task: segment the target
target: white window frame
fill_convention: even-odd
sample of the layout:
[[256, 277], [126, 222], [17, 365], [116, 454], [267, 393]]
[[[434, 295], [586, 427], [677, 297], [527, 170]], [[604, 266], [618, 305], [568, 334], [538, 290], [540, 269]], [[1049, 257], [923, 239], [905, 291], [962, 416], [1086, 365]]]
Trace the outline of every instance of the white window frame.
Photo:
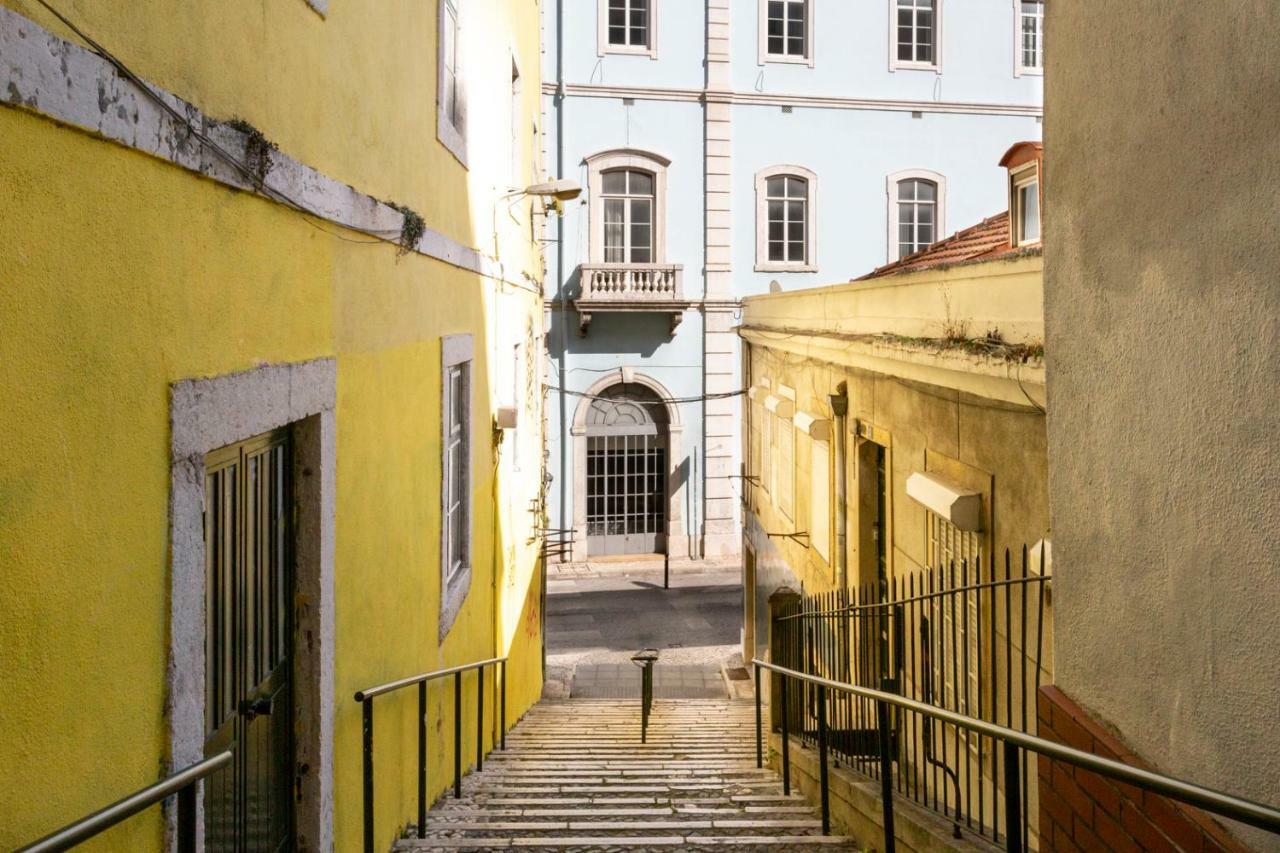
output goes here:
[[[1039, 244], [1043, 238], [1043, 200], [1040, 190], [1040, 180], [1038, 162], [1034, 160], [1010, 172], [1010, 217], [1011, 243], [1016, 247]], [[1027, 240], [1024, 235], [1023, 212], [1020, 198], [1021, 190], [1027, 187], [1035, 187], [1037, 194], [1037, 211], [1039, 222], [1039, 234], [1035, 239]]]
[[770, 63], [804, 65], [815, 68], [814, 22], [815, 14], [815, 0], [803, 0], [805, 7], [805, 52], [803, 56], [770, 53], [768, 49], [768, 0], [758, 0], [758, 64], [762, 66]]
[[[465, 0], [438, 0], [437, 61], [437, 138], [463, 165], [467, 167], [467, 104], [464, 68], [464, 31], [462, 7]], [[446, 108], [446, 95], [449, 82], [446, 75], [445, 45], [448, 34], [452, 34], [454, 41], [454, 57], [455, 71], [453, 77], [455, 92], [456, 116], [449, 115]], [[448, 18], [451, 7], [454, 15], [454, 26], [450, 27]]]
[[1040, 55], [1041, 65], [1037, 67], [1030, 67], [1023, 65], [1022, 25], [1022, 0], [1012, 0], [1013, 9], [1014, 51], [1014, 77], [1020, 77], [1026, 75], [1043, 76], [1044, 50], [1044, 11], [1041, 14], [1040, 36], [1041, 40]]
[[[782, 164], [764, 168], [755, 175], [756, 215], [756, 253], [755, 272], [818, 272], [817, 214], [818, 210], [818, 178], [815, 172], [796, 164]], [[805, 229], [806, 251], [803, 263], [770, 261], [768, 250], [768, 197], [767, 186], [769, 178], [788, 176], [800, 178], [807, 182], [808, 192]]]
[[[443, 638], [452, 626], [469, 591], [474, 553], [474, 508], [472, 498], [473, 479], [472, 454], [475, 429], [472, 416], [475, 382], [473, 335], [461, 334], [442, 337], [440, 432], [441, 448], [440, 577], [441, 583], [439, 637]], [[450, 379], [453, 370], [466, 367], [465, 399], [463, 409], [467, 418], [461, 426], [463, 434], [461, 453], [466, 482], [463, 494], [455, 497], [450, 489], [451, 415], [455, 408]], [[464, 558], [457, 568], [453, 569], [455, 549], [451, 540], [450, 514], [455, 511], [464, 513], [466, 537]]]
[[658, 7], [661, 0], [648, 0], [649, 4], [646, 45], [616, 45], [608, 42], [608, 28], [609, 0], [597, 0], [597, 20], [598, 56], [603, 57], [607, 54], [616, 54], [646, 56], [652, 60], [658, 59], [657, 42]]
[[900, 70], [917, 70], [932, 71], [940, 75], [943, 69], [942, 62], [944, 40], [943, 14], [944, 0], [934, 0], [934, 42], [933, 61], [928, 63], [898, 60], [897, 20], [898, 0], [888, 0], [888, 49], [889, 71], [894, 72]]
[[896, 261], [901, 257], [898, 253], [898, 238], [899, 216], [897, 194], [898, 183], [904, 180], [913, 179], [932, 181], [937, 187], [935, 215], [935, 241], [943, 239], [948, 235], [946, 228], [946, 178], [941, 173], [925, 169], [908, 169], [892, 173], [886, 177], [887, 220], [888, 224], [887, 231], [886, 256], [888, 262]]
[[670, 160], [658, 154], [634, 149], [616, 149], [595, 154], [587, 158], [590, 226], [589, 231], [589, 261], [594, 264], [604, 264], [604, 212], [603, 173], [617, 169], [630, 169], [652, 173], [654, 179], [653, 242], [652, 262], [643, 266], [666, 263], [666, 224], [667, 172]]

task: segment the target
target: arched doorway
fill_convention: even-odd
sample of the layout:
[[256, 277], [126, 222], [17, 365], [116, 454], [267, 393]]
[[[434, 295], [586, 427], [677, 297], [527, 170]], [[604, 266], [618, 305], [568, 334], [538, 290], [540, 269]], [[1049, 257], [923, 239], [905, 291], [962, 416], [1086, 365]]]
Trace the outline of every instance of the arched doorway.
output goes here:
[[585, 480], [587, 553], [589, 557], [662, 553], [667, 546], [669, 424], [666, 405], [651, 389], [639, 384], [619, 384], [606, 388], [589, 401], [585, 422], [586, 463]]

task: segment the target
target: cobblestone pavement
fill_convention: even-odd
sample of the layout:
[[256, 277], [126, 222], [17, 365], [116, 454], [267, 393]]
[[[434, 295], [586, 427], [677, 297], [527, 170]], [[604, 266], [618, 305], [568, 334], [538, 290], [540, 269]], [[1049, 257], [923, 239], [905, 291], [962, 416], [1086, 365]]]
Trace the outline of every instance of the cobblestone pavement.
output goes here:
[[786, 794], [772, 769], [755, 767], [754, 703], [719, 700], [656, 701], [646, 743], [639, 743], [639, 708], [634, 701], [587, 700], [543, 701], [508, 735], [507, 749], [491, 752], [480, 771], [465, 777], [460, 799], [447, 792], [427, 815], [420, 840], [415, 826], [395, 848], [400, 851], [493, 850], [533, 847], [555, 851], [740, 850], [859, 850], [848, 837], [823, 836], [813, 807], [797, 793]]
[[700, 665], [715, 673], [739, 651], [742, 605], [740, 574], [736, 567], [728, 570], [720, 563], [712, 573], [685, 566], [671, 571], [670, 589], [663, 589], [661, 562], [632, 564], [598, 573], [548, 578], [547, 616], [548, 686], [544, 696], [568, 697], [575, 669], [581, 665], [630, 665], [630, 657], [640, 648], [653, 647], [660, 651], [658, 671], [668, 667]]

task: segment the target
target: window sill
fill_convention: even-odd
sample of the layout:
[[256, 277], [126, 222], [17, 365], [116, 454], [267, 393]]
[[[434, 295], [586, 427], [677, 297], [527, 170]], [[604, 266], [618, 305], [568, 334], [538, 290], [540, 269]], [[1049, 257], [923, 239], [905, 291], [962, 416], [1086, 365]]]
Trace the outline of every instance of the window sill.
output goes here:
[[598, 51], [598, 55], [602, 57], [608, 55], [637, 56], [646, 57], [652, 60], [658, 59], [656, 47], [642, 47], [615, 45], [605, 45]]
[[472, 569], [469, 565], [460, 570], [450, 579], [442, 583], [442, 593], [440, 597], [439, 640], [443, 641], [455, 623], [469, 591], [472, 575]]
[[1042, 77], [1044, 74], [1043, 68], [1031, 68], [1019, 67], [1015, 72], [1015, 77], [1032, 76]]
[[812, 68], [816, 65], [812, 57], [771, 54], [765, 54], [760, 57], [758, 64], [762, 65], [769, 64], [780, 64], [805, 65]]
[[805, 273], [815, 273], [819, 271], [817, 265], [770, 262], [758, 262], [753, 269], [757, 272], [782, 272]]
[[464, 168], [469, 168], [465, 137], [445, 116], [442, 108], [438, 108], [437, 121], [437, 138], [453, 155]]
[[927, 71], [941, 74], [942, 70], [940, 64], [934, 63], [909, 62], [901, 61], [894, 61], [890, 63], [890, 71]]

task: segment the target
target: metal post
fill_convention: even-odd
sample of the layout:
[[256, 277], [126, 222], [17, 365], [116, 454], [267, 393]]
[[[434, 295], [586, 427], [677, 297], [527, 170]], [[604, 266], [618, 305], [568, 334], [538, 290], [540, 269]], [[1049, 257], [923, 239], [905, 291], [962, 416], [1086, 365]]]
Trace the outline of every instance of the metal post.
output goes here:
[[192, 782], [178, 792], [177, 803], [177, 853], [196, 853], [196, 822], [197, 787], [200, 782]]
[[365, 853], [374, 853], [374, 801], [373, 778], [373, 713], [372, 698], [367, 698], [362, 701], [363, 761], [363, 828]]
[[893, 809], [892, 757], [892, 743], [890, 725], [890, 709], [885, 701], [877, 701], [880, 748], [881, 776], [881, 791], [883, 811], [884, 837], [884, 853], [896, 853], [896, 844]]
[[426, 758], [427, 732], [427, 682], [423, 681], [418, 683], [418, 803], [417, 838], [425, 839], [425, 826], [427, 809], [426, 804], [426, 785], [427, 781]]
[[826, 691], [825, 685], [817, 685], [818, 715], [818, 733], [822, 830], [824, 835], [830, 834], [829, 782], [827, 742]]
[[454, 705], [454, 789], [455, 799], [461, 799], [461, 739], [462, 717], [462, 672], [455, 673]]
[[507, 663], [504, 659], [501, 663], [500, 713], [500, 748], [505, 751], [505, 737], [507, 728], [506, 721], [507, 673]]
[[1011, 853], [1023, 853], [1023, 844], [1021, 808], [1021, 792], [1019, 750], [1015, 743], [1004, 742], [1004, 764], [1005, 774], [1004, 787], [1006, 810], [1006, 849]]
[[756, 738], [756, 755], [758, 768], [763, 768], [763, 742], [762, 717], [761, 672], [759, 665], [754, 665], [755, 687]]
[[476, 752], [477, 756], [476, 767], [477, 773], [483, 769], [484, 741], [484, 667], [482, 666], [477, 669], [477, 733]]
[[652, 675], [653, 661], [646, 661], [643, 666], [642, 675], [642, 743], [647, 743], [647, 729], [652, 699]]
[[784, 794], [789, 796], [791, 791], [790, 780], [789, 748], [788, 711], [788, 701], [787, 676], [781, 674], [779, 680], [781, 712], [781, 727], [782, 767]]
[[[669, 561], [670, 553], [669, 539], [667, 544], [664, 548], [664, 578], [663, 589], [669, 589], [670, 571]], [[669, 522], [668, 520], [666, 529], [669, 531]]]

